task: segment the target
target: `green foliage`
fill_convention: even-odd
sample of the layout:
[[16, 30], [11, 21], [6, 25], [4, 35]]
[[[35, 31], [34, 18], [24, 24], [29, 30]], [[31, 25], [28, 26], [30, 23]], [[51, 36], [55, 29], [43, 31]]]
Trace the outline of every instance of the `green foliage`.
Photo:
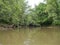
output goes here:
[[[47, 6], [46, 10], [48, 13], [49, 17], [53, 17], [53, 24], [60, 22], [58, 20], [58, 18], [60, 18], [59, 15], [60, 17], [59, 10], [60, 12], [59, 8], [60, 9], [59, 5], [58, 0], [47, 0]], [[60, 1], [59, 0], [59, 2], [60, 2]]]
[[26, 0], [0, 0], [0, 23], [11, 24], [11, 25], [14, 24], [16, 26], [21, 26], [19, 25], [24, 26], [34, 26], [47, 25], [60, 25], [60, 1], [58, 0], [46, 0], [46, 3], [41, 3], [38, 5], [34, 7], [36, 8], [31, 9], [29, 5], [28, 7], [26, 2], [24, 1]]
[[37, 6], [36, 5], [35, 12], [38, 17], [38, 23], [41, 24], [43, 24], [46, 20], [47, 22], [48, 17], [48, 13], [44, 10], [46, 10], [46, 5], [47, 4], [41, 3]]
[[[11, 24], [18, 24], [22, 21], [20, 20], [24, 18], [22, 17], [24, 14], [26, 8], [26, 4], [25, 4], [24, 0], [0, 0], [0, 20], [3, 20], [6, 22], [10, 23]], [[2, 22], [3, 22], [4, 21], [2, 21]]]
[[[45, 4], [41, 4], [43, 3], [39, 4], [40, 5], [36, 6], [36, 13], [39, 17], [40, 19], [43, 18], [45, 11]], [[43, 14], [43, 15], [42, 16], [42, 14]], [[41, 16], [41, 17], [40, 18], [40, 16]]]

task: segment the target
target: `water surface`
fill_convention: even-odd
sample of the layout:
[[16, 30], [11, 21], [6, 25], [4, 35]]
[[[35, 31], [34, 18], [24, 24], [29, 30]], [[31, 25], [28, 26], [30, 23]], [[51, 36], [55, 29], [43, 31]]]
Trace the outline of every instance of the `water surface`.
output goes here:
[[0, 45], [60, 45], [60, 28], [58, 27], [48, 28], [44, 27], [46, 28], [42, 28], [38, 27], [39, 28], [24, 28], [11, 30], [7, 30], [3, 31], [0, 29], [1, 30], [0, 33]]

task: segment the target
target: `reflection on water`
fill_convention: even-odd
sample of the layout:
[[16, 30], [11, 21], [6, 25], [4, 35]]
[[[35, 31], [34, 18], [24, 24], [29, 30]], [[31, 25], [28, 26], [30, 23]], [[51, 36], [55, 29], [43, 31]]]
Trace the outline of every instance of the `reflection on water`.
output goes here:
[[12, 31], [13, 30], [1, 31], [0, 32], [0, 45], [60, 45], [60, 28], [59, 27], [49, 28], [45, 28], [47, 27], [43, 28], [37, 27], [39, 28], [26, 28], [16, 29]]
[[24, 42], [24, 45], [30, 45], [30, 41], [31, 43], [30, 39], [26, 39]]

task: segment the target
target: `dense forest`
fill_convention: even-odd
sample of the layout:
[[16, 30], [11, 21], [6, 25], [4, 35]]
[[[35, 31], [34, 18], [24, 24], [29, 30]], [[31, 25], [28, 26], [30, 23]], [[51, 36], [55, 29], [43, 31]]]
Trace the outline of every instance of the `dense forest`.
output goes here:
[[0, 0], [0, 26], [8, 25], [17, 26], [43, 26], [56, 25], [60, 25], [60, 0], [44, 0], [47, 2], [45, 3], [40, 3], [40, 4], [35, 6], [35, 8], [32, 8], [26, 4], [29, 4], [24, 0]]

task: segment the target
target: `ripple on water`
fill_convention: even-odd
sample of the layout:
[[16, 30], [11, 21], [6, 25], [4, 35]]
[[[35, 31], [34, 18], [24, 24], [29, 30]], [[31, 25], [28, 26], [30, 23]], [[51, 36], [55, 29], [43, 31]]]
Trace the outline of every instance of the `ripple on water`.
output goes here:
[[31, 41], [31, 39], [28, 39], [24, 41], [24, 45], [30, 45]]

